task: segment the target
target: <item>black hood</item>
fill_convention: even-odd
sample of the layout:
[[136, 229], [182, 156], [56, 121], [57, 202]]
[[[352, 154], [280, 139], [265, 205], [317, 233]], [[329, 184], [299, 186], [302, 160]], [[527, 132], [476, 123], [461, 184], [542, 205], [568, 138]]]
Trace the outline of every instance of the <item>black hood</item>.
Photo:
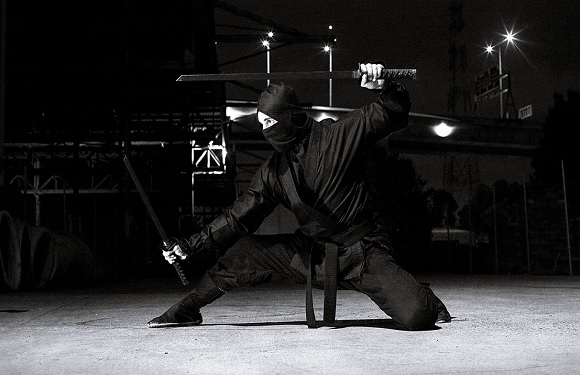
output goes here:
[[305, 138], [309, 134], [308, 118], [304, 110], [299, 106], [299, 102], [296, 94], [293, 88], [280, 83], [281, 84], [270, 84], [260, 96], [258, 100], [257, 111], [262, 112], [273, 119], [277, 120], [277, 123], [263, 130], [264, 136], [273, 146], [278, 151], [282, 153]]

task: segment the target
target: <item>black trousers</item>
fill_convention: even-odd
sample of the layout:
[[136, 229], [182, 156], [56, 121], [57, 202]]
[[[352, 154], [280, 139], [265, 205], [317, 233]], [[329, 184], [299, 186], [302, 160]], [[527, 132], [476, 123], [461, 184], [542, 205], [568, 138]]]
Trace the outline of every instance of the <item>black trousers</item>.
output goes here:
[[[364, 293], [402, 328], [412, 330], [428, 329], [433, 327], [437, 319], [439, 300], [428, 287], [418, 283], [415, 278], [396, 264], [392, 256], [383, 248], [365, 242], [364, 249], [364, 268], [361, 276], [350, 280], [339, 280], [339, 287]], [[297, 252], [310, 244], [304, 237], [291, 234], [279, 235], [253, 235], [244, 237], [225, 253], [207, 273], [220, 290], [227, 292], [239, 286], [256, 285], [270, 280], [274, 273], [301, 281], [306, 281], [306, 276], [291, 266], [291, 262]]]

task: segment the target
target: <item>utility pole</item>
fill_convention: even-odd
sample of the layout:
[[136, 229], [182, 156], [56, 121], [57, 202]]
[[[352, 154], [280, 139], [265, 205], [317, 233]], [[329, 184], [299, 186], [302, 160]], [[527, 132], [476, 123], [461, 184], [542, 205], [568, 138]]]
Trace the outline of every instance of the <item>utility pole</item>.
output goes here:
[[447, 110], [448, 114], [455, 115], [457, 102], [461, 100], [463, 104], [463, 111], [465, 115], [471, 109], [471, 96], [468, 87], [463, 86], [461, 83], [464, 79], [466, 68], [466, 50], [465, 43], [459, 40], [463, 29], [465, 25], [462, 14], [462, 4], [456, 0], [451, 0], [449, 7], [450, 16], [449, 37], [449, 85], [450, 89], [448, 99], [448, 106]]
[[5, 83], [6, 76], [5, 72], [6, 68], [6, 20], [6, 0], [0, 0], [0, 45], [0, 190], [5, 186], [5, 177], [4, 173], [5, 167], [4, 155], [5, 135], [5, 109], [6, 101], [5, 97], [6, 93]]

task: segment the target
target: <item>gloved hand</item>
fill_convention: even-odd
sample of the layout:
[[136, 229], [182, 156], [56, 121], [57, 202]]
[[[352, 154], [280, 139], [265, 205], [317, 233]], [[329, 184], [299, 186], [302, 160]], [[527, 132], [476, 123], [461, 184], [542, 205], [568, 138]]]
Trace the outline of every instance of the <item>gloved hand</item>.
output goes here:
[[360, 63], [359, 68], [361, 75], [360, 86], [372, 90], [378, 90], [383, 89], [385, 83], [385, 79], [380, 78], [385, 68], [383, 64], [373, 63], [366, 63], [364, 64]]
[[182, 240], [175, 238], [169, 238], [165, 243], [160, 246], [162, 250], [164, 257], [169, 264], [173, 264], [177, 261], [185, 261], [193, 254], [193, 250], [190, 246], [187, 241]]

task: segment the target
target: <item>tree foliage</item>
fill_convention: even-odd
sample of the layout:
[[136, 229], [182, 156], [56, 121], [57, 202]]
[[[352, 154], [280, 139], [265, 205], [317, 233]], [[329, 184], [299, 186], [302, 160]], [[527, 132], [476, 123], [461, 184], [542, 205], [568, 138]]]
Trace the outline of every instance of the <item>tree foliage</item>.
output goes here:
[[425, 195], [423, 190], [426, 182], [417, 176], [413, 162], [408, 159], [400, 158], [398, 154], [388, 153], [379, 150], [372, 154], [367, 165], [367, 180], [371, 193], [372, 204], [376, 221], [386, 227], [391, 237], [395, 254], [394, 255], [400, 265], [409, 270], [421, 268], [425, 258], [425, 254], [429, 248], [431, 229]]
[[552, 185], [561, 181], [561, 162], [563, 159], [566, 170], [566, 178], [571, 182], [580, 183], [580, 164], [577, 154], [577, 139], [576, 134], [580, 126], [580, 93], [577, 91], [568, 91], [566, 96], [560, 93], [554, 94], [554, 105], [550, 109], [544, 123], [544, 138], [541, 147], [533, 159], [532, 166], [535, 171], [535, 176], [536, 180], [546, 185]]

